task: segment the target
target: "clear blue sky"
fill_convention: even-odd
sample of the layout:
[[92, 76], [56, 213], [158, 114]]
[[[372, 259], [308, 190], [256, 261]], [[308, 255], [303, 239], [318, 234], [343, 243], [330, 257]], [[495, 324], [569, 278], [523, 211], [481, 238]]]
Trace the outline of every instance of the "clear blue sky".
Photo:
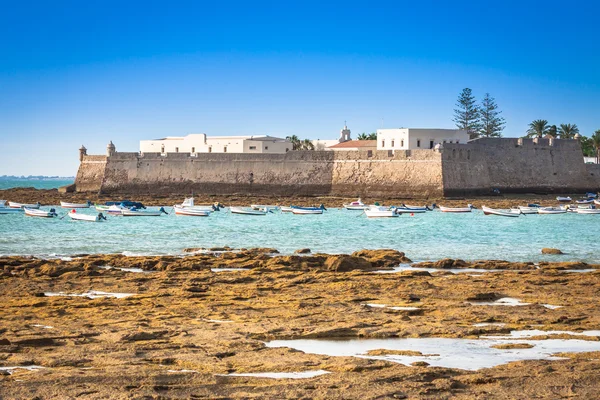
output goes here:
[[211, 135], [247, 134], [296, 135], [302, 138], [336, 139], [346, 119], [353, 135], [383, 127], [454, 127], [452, 117], [457, 95], [465, 87], [471, 87], [479, 100], [486, 91], [495, 97], [507, 121], [504, 136], [521, 136], [532, 119], [548, 119], [551, 124], [576, 123], [585, 136], [600, 128], [600, 30], [598, 26], [599, 2], [530, 1], [466, 2], [421, 1], [333, 2], [313, 1], [233, 2], [75, 1], [3, 2], [0, 14], [0, 132], [2, 155], [0, 174], [75, 175], [78, 164], [78, 148], [84, 143], [90, 154], [104, 153], [109, 139], [122, 151], [138, 151], [139, 140], [201, 132]]

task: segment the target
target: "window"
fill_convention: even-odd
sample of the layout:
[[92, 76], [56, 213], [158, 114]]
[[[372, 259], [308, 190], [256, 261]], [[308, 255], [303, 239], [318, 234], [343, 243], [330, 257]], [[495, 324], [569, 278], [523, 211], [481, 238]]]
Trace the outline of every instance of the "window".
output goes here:
[[[443, 143], [446, 143], [446, 140], [443, 140]], [[452, 143], [452, 141], [449, 142]]]
[[420, 147], [421, 143], [421, 141], [419, 140], [417, 140], [417, 147]]
[[268, 150], [268, 146], [265, 146], [265, 150]]
[[432, 140], [430, 140], [430, 149], [433, 149], [434, 145], [434, 141]]
[[249, 146], [249, 150], [256, 150], [256, 146]]
[[404, 145], [404, 141], [402, 138], [401, 142], [401, 146], [403, 149]]
[[179, 152], [179, 148], [177, 147], [175, 147], [175, 152], [178, 153]]
[[382, 140], [381, 144], [382, 148], [385, 147], [385, 140]]
[[286, 148], [286, 154], [289, 150], [289, 148]]
[[391, 147], [394, 147], [395, 142], [393, 139], [391, 142]]
[[192, 147], [191, 149], [191, 153], [195, 153], [195, 147]]
[[227, 146], [224, 146], [223, 152], [226, 153], [227, 151]]
[[208, 152], [211, 153], [212, 151], [212, 146], [209, 146], [208, 148]]
[[457, 140], [456, 142], [458, 145], [459, 141], [459, 140]]

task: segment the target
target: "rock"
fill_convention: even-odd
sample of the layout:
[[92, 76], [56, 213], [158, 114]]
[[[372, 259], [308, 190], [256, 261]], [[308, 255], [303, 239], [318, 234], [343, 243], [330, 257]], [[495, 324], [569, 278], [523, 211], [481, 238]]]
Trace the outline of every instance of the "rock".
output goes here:
[[331, 271], [342, 272], [346, 272], [354, 270], [370, 270], [374, 268], [371, 263], [365, 259], [361, 257], [342, 255], [334, 255], [328, 257], [325, 261], [324, 265], [327, 270]]
[[564, 254], [561, 250], [554, 248], [543, 248], [541, 251], [542, 254], [559, 255]]
[[133, 341], [139, 341], [154, 340], [159, 339], [165, 336], [168, 331], [159, 331], [149, 332], [143, 331], [130, 334], [126, 334], [121, 337], [121, 340], [130, 342]]
[[0, 370], [0, 376], [7, 376], [11, 375], [9, 371], [7, 370]]
[[303, 249], [299, 249], [294, 252], [296, 254], [307, 254], [311, 253], [311, 250], [308, 248], [301, 248]]
[[429, 363], [422, 361], [418, 361], [410, 364], [411, 366], [420, 367], [426, 367], [430, 365]]
[[4, 338], [0, 339], [0, 346], [6, 346], [11, 345], [11, 343], [8, 339]]
[[532, 348], [535, 346], [534, 345], [526, 343], [507, 343], [503, 344], [499, 344], [491, 346], [491, 348], [500, 349], [525, 349]]
[[502, 296], [496, 293], [492, 292], [486, 292], [484, 293], [478, 293], [473, 296], [467, 298], [466, 300], [471, 301], [494, 301], [502, 297]]
[[51, 346], [56, 345], [56, 342], [51, 338], [35, 338], [31, 339], [27, 339], [16, 341], [15, 340], [14, 344], [22, 346], [33, 347], [40, 347]]
[[363, 250], [357, 251], [351, 254], [351, 256], [364, 258], [371, 263], [373, 267], [382, 268], [391, 268], [396, 266], [402, 263], [408, 263], [413, 262], [405, 256], [405, 253], [395, 250], [391, 249], [369, 250], [365, 249]]

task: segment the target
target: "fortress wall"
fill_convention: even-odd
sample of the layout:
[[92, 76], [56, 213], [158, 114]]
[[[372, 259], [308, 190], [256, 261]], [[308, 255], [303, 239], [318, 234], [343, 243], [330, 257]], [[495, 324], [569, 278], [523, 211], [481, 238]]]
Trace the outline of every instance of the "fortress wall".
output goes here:
[[552, 146], [548, 139], [540, 139], [537, 144], [531, 139], [524, 139], [519, 144], [519, 139], [507, 138], [503, 139], [481, 139], [465, 144], [444, 144], [442, 159], [444, 175], [444, 192], [446, 196], [490, 193], [491, 188], [498, 188], [501, 192], [524, 193], [550, 193], [581, 192], [597, 187], [600, 182], [597, 176], [583, 162], [583, 156], [579, 143], [574, 140], [554, 140]]
[[441, 153], [431, 150], [404, 150], [389, 151], [385, 150], [372, 152], [362, 151], [347, 152], [343, 151], [334, 152], [335, 156], [333, 171], [332, 194], [348, 196], [383, 196], [406, 197], [420, 197], [441, 196], [443, 191], [441, 164]]
[[76, 177], [75, 183], [77, 192], [96, 192], [101, 189], [107, 163], [107, 157], [100, 155], [84, 155], [80, 165]]

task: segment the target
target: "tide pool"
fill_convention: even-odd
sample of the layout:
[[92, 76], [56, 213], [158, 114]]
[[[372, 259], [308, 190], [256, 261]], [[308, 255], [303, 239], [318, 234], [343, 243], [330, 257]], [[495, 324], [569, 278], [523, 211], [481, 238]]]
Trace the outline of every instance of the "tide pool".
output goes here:
[[[600, 215], [561, 214], [557, 215], [532, 215], [509, 218], [486, 216], [479, 210], [463, 214], [444, 213], [436, 211], [387, 219], [368, 219], [359, 211], [331, 209], [320, 215], [297, 215], [277, 212], [263, 216], [250, 216], [231, 214], [226, 208], [207, 217], [185, 217], [172, 214], [159, 217], [134, 217], [108, 216], [106, 222], [97, 223], [59, 219], [68, 212], [56, 206], [60, 218], [48, 219], [29, 217], [20, 214], [0, 215], [0, 255], [66, 256], [83, 253], [122, 253], [128, 255], [181, 255], [183, 248], [228, 246], [235, 248], [268, 247], [276, 248], [282, 253], [291, 253], [298, 248], [310, 248], [313, 252], [336, 253], [348, 253], [362, 249], [392, 248], [402, 251], [414, 261], [460, 258], [465, 260], [486, 259], [502, 259], [512, 261], [562, 261], [577, 260], [600, 264], [598, 238]], [[567, 254], [559, 256], [541, 255], [540, 250], [544, 247], [557, 247]], [[96, 214], [95, 209], [84, 209], [77, 212]]]

